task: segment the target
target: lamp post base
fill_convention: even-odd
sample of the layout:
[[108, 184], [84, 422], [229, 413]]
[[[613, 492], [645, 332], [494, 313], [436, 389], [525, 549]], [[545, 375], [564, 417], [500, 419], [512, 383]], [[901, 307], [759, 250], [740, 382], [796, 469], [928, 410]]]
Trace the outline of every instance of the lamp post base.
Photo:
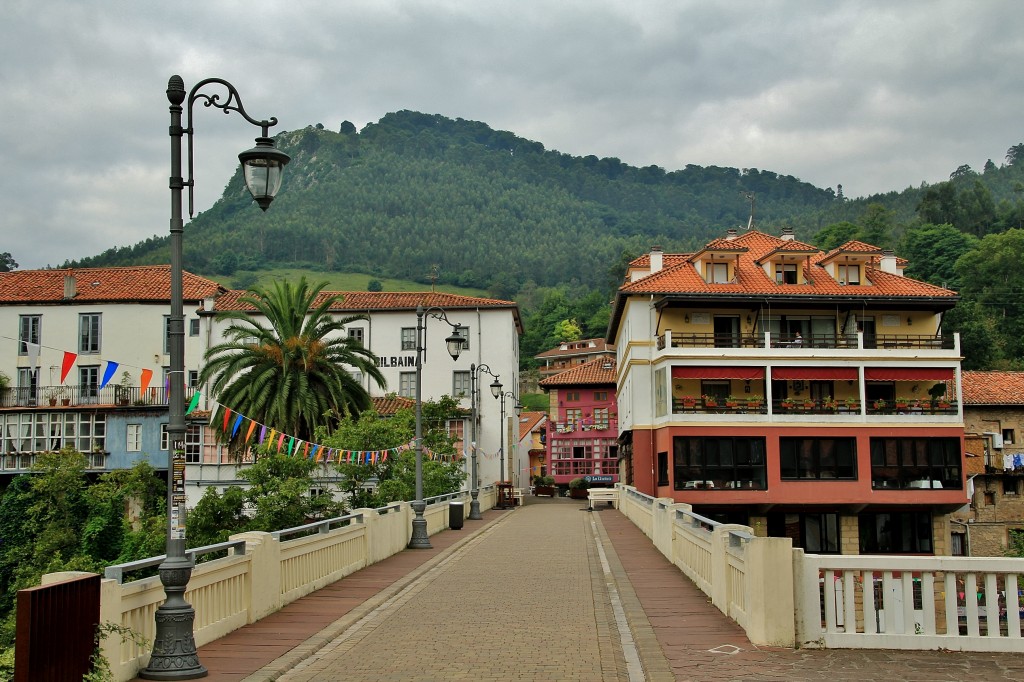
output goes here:
[[160, 566], [159, 573], [168, 598], [155, 612], [156, 634], [152, 653], [147, 667], [139, 672], [139, 678], [149, 680], [188, 680], [206, 677], [209, 671], [199, 662], [193, 634], [195, 610], [183, 597], [192, 571], [192, 562], [182, 557], [170, 557]]
[[426, 506], [425, 502], [421, 500], [417, 500], [412, 503], [412, 507], [415, 513], [415, 517], [412, 522], [412, 535], [407, 548], [414, 549], [432, 549], [427, 530], [427, 523], [423, 515]]
[[482, 520], [478, 498], [479, 492], [475, 489], [471, 494], [470, 512], [467, 518], [470, 520]]

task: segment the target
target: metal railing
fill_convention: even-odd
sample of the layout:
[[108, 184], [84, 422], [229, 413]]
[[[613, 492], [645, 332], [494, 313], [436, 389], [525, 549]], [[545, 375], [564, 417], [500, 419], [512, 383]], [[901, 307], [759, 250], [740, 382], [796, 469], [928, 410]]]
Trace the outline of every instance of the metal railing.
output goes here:
[[657, 350], [669, 348], [741, 348], [838, 349], [870, 349], [881, 348], [904, 349], [937, 349], [950, 350], [955, 347], [955, 335], [905, 335], [845, 336], [833, 334], [811, 334], [807, 336], [762, 334], [698, 333], [668, 332], [657, 337]]
[[136, 386], [107, 385], [101, 389], [97, 387], [58, 385], [60, 386], [10, 387], [0, 390], [0, 407], [71, 407], [105, 405], [110, 406], [144, 406], [151, 405], [166, 406], [168, 401], [168, 391], [163, 387], [150, 387], [143, 391]]

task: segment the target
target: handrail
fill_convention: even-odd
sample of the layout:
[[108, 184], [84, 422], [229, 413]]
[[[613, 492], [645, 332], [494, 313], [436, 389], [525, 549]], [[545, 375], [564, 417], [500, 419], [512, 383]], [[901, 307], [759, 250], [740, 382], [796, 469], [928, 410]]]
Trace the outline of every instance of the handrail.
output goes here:
[[[116, 580], [118, 584], [122, 584], [125, 573], [158, 566], [165, 560], [166, 555], [160, 555], [130, 562], [109, 566], [104, 569], [104, 578]], [[245, 555], [246, 543], [243, 539], [236, 541], [227, 541], [185, 550], [185, 557], [194, 563], [196, 557], [223, 551], [229, 551], [234, 555]]]
[[274, 539], [279, 541], [287, 537], [307, 532], [314, 529], [320, 534], [325, 534], [329, 532], [334, 525], [345, 526], [349, 525], [353, 520], [359, 523], [364, 523], [363, 513], [354, 513], [343, 516], [315, 522], [308, 524], [272, 532], [271, 534]]

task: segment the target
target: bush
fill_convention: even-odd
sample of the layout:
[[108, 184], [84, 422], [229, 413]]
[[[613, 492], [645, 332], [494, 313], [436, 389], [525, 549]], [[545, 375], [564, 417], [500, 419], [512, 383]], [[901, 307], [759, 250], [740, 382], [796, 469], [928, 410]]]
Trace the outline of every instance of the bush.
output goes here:
[[590, 482], [583, 478], [574, 478], [569, 483], [569, 488], [576, 490], [587, 490], [590, 486]]

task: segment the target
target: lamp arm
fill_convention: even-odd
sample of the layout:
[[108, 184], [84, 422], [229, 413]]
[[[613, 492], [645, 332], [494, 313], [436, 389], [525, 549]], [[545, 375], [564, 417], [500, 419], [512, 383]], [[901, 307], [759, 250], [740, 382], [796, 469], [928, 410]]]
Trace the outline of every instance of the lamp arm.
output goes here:
[[[194, 185], [193, 138], [194, 129], [192, 124], [193, 106], [197, 101], [201, 101], [203, 106], [221, 109], [225, 115], [234, 110], [251, 124], [262, 129], [261, 138], [268, 138], [268, 128], [278, 125], [278, 118], [272, 117], [268, 120], [257, 120], [251, 117], [245, 110], [238, 92], [234, 86], [224, 79], [216, 78], [207, 78], [197, 83], [189, 93], [188, 100], [186, 126], [183, 132], [188, 136], [188, 179], [183, 184], [188, 187], [190, 217], [194, 216], [194, 202], [193, 189]], [[222, 93], [215, 93], [209, 94], [200, 92], [201, 88], [211, 84], [224, 87], [227, 91], [227, 98], [222, 100]], [[181, 79], [176, 75], [172, 79], [171, 87], [175, 87], [174, 78]], [[183, 80], [180, 86], [184, 90]]]

